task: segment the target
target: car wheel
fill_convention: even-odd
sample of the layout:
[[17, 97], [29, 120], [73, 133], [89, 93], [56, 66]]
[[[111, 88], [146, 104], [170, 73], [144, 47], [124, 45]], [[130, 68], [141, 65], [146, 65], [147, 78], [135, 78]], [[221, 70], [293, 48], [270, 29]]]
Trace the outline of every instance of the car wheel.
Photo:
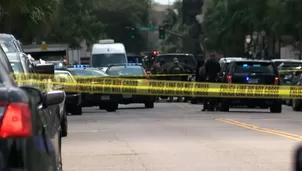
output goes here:
[[222, 103], [221, 103], [220, 107], [220, 111], [223, 112], [229, 112], [229, 110], [230, 106], [226, 104]]
[[154, 108], [154, 102], [148, 102], [146, 103], [145, 104], [145, 108]]
[[61, 120], [61, 137], [67, 137], [68, 133], [68, 125], [66, 113], [65, 113], [62, 119]]
[[192, 98], [190, 102], [192, 104], [197, 104], [198, 102], [197, 98]]
[[302, 108], [300, 104], [295, 101], [297, 100], [292, 100], [292, 109], [295, 111], [301, 111], [302, 109]]
[[282, 105], [280, 104], [276, 105], [274, 105], [270, 107], [270, 112], [273, 113], [281, 113], [282, 111]]
[[82, 115], [82, 107], [80, 106], [75, 106], [72, 112], [70, 113], [73, 115]]
[[105, 108], [106, 111], [109, 112], [115, 112], [118, 108], [118, 103], [110, 103], [112, 104], [108, 104]]

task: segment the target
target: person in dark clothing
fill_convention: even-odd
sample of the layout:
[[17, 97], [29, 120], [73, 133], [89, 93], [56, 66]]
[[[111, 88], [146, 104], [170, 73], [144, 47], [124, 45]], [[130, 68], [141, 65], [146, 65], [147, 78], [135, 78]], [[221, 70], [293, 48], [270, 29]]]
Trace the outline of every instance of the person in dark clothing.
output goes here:
[[[210, 59], [208, 59], [205, 63], [204, 68], [205, 66], [205, 78], [207, 82], [217, 82], [218, 76], [221, 70], [221, 68], [219, 62], [216, 60], [215, 55], [211, 55]], [[214, 107], [216, 103], [217, 102], [213, 99], [215, 98], [206, 98], [208, 99], [204, 101], [204, 107], [203, 111], [207, 110], [210, 111], [214, 111]]]
[[[181, 81], [182, 79], [182, 77], [180, 76], [176, 76], [179, 74], [184, 74], [185, 72], [185, 70], [183, 66], [179, 64], [179, 62], [177, 58], [175, 58], [173, 59], [173, 63], [172, 65], [168, 67], [167, 72], [167, 74], [171, 74], [173, 76], [169, 76], [170, 80]], [[174, 98], [175, 97], [169, 97], [168, 100], [168, 102], [172, 102]], [[183, 101], [182, 100], [182, 97], [178, 97], [177, 100], [179, 102]]]

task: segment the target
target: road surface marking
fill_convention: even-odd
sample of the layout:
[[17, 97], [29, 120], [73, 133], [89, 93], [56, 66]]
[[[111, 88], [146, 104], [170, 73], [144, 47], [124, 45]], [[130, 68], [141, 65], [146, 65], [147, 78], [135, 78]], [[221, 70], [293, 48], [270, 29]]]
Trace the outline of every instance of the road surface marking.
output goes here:
[[290, 133], [282, 131], [275, 130], [261, 127], [258, 126], [245, 123], [230, 119], [226, 119], [220, 118], [219, 119], [215, 119], [215, 120], [226, 123], [234, 125], [245, 128], [256, 131], [261, 132], [262, 132], [279, 136], [295, 140], [300, 141], [302, 141], [302, 136], [300, 135]]

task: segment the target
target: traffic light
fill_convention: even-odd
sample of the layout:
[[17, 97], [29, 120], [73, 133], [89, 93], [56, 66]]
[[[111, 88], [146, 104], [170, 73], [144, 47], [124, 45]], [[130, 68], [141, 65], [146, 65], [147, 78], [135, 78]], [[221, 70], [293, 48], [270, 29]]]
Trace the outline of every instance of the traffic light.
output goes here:
[[159, 39], [165, 39], [165, 27], [163, 26], [161, 26], [158, 28], [159, 32]]

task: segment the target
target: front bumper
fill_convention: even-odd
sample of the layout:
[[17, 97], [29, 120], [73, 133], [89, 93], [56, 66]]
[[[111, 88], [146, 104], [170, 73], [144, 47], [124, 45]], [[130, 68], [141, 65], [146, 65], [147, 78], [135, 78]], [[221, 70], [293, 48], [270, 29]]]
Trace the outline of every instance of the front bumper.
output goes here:
[[82, 102], [81, 95], [80, 93], [75, 93], [73, 94], [67, 94], [66, 97], [66, 105], [69, 106], [76, 106], [74, 105], [78, 106], [81, 105], [81, 100]]
[[132, 95], [125, 94], [121, 95], [112, 95], [113, 100], [119, 103], [120, 104], [125, 104], [138, 103], [142, 103], [155, 102], [155, 98], [154, 96], [140, 95]]

